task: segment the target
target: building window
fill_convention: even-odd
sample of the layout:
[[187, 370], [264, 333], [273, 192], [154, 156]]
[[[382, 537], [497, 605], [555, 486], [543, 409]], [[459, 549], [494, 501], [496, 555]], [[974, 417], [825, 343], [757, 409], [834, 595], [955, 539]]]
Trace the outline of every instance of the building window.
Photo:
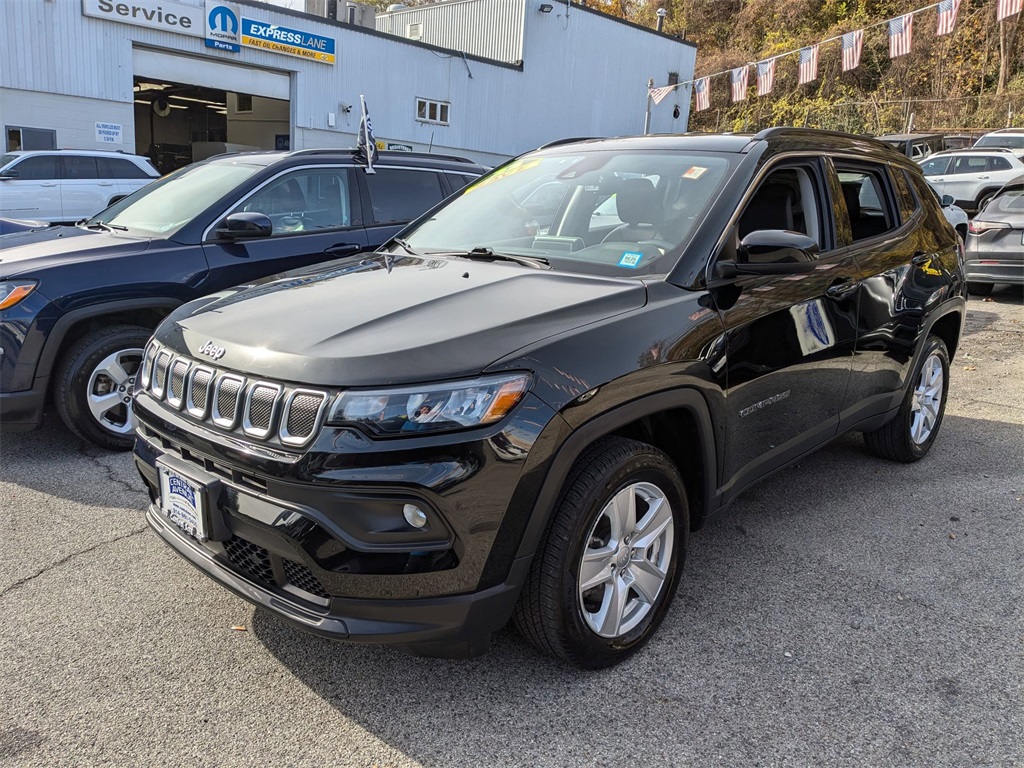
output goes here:
[[422, 22], [409, 23], [406, 28], [406, 37], [411, 40], [422, 40]]
[[445, 125], [449, 125], [449, 103], [441, 102], [425, 99], [417, 99], [416, 115], [416, 119], [423, 122]]
[[49, 150], [56, 149], [56, 134], [55, 130], [10, 126], [6, 126], [7, 151], [34, 150]]
[[251, 113], [253, 110], [253, 99], [252, 95], [240, 93], [236, 95], [237, 100], [236, 113]]
[[679, 81], [679, 76], [678, 72], [668, 72], [667, 85], [671, 86], [678, 85]]

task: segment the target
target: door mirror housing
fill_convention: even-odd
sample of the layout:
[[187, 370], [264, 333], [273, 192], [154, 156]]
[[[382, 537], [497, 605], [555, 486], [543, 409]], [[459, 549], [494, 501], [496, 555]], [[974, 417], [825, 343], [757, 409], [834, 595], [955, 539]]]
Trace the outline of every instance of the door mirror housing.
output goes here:
[[817, 268], [818, 244], [810, 237], [801, 233], [785, 230], [757, 230], [749, 234], [740, 242], [736, 261], [719, 261], [714, 269], [718, 278], [729, 278], [741, 275], [754, 275], [761, 276], [794, 274], [810, 272]]
[[19, 172], [13, 169], [0, 172], [0, 181], [10, 180], [19, 178]]
[[948, 194], [945, 194], [941, 196], [940, 202], [942, 207], [947, 208], [953, 205], [955, 201], [954, 197]]
[[253, 212], [232, 213], [225, 219], [223, 227], [219, 227], [214, 231], [219, 239], [236, 240], [270, 237], [273, 231], [273, 225], [269, 217], [263, 213]]

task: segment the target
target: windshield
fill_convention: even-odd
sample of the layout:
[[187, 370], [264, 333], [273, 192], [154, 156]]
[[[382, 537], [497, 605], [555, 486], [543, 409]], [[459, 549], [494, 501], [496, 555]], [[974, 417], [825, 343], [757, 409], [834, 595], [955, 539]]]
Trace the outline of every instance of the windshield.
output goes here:
[[409, 246], [419, 253], [462, 252], [488, 247], [496, 253], [547, 259], [555, 269], [611, 274], [666, 273], [673, 267], [680, 247], [685, 245], [740, 156], [712, 152], [596, 150], [569, 154], [546, 154], [522, 157], [475, 182], [430, 218], [402, 235]]
[[87, 222], [87, 226], [99, 222], [116, 227], [124, 227], [132, 234], [170, 236], [218, 200], [247, 179], [262, 170], [264, 165], [218, 162], [217, 163], [189, 166], [152, 183], [101, 212]]
[[0, 155], [0, 169], [4, 168], [15, 160], [19, 158], [19, 155], [11, 154]]
[[997, 147], [1015, 149], [1024, 149], [1024, 135], [995, 135], [980, 138], [975, 145], [977, 147]]

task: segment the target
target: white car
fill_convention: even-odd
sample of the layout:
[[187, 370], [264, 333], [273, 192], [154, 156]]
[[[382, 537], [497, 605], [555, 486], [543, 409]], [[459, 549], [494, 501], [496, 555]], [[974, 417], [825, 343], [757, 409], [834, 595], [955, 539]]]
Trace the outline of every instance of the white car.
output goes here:
[[1009, 149], [981, 149], [974, 147], [969, 149], [947, 151], [936, 153], [920, 163], [923, 174], [939, 195], [950, 195], [958, 206], [971, 211], [977, 211], [1006, 183], [1024, 173], [1024, 162]]
[[39, 220], [53, 223], [74, 222], [94, 215], [119, 199], [139, 189], [160, 176], [147, 158], [113, 151], [79, 150], [39, 150], [14, 152], [0, 156], [0, 217]]
[[1020, 159], [1024, 160], [1024, 128], [1008, 128], [994, 131], [982, 136], [974, 146], [982, 148], [1008, 148]]

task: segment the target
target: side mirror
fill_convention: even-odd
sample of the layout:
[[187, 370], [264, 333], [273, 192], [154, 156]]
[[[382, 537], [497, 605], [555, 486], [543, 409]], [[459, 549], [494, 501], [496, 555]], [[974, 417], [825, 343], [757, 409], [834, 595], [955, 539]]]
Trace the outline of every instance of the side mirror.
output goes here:
[[817, 243], [807, 235], [787, 230], [757, 230], [749, 234], [741, 241], [737, 253], [738, 261], [719, 261], [715, 268], [716, 276], [722, 278], [728, 278], [740, 275], [756, 275], [761, 276], [806, 273], [816, 269], [818, 249]]
[[19, 178], [20, 173], [16, 170], [7, 170], [0, 173], [0, 181], [16, 179]]
[[954, 204], [955, 200], [954, 197], [948, 194], [945, 194], [941, 196], [940, 202], [942, 207], [945, 208], [949, 207]]
[[269, 217], [263, 213], [253, 212], [242, 212], [229, 215], [224, 222], [225, 226], [216, 228], [215, 233], [219, 239], [234, 240], [270, 237], [273, 231], [273, 225]]

